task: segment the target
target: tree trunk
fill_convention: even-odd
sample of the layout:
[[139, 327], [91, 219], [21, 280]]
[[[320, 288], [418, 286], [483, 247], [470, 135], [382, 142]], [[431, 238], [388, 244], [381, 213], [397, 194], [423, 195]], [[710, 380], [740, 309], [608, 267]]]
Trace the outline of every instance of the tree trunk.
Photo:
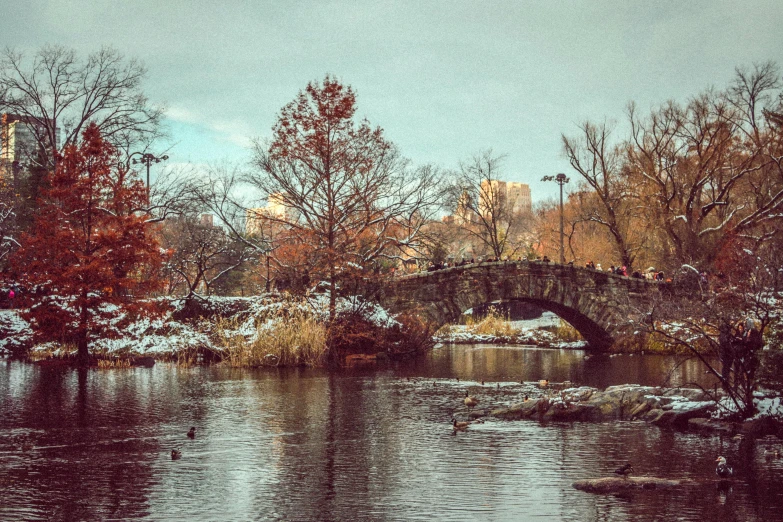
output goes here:
[[85, 367], [89, 366], [89, 358], [88, 341], [86, 331], [82, 330], [79, 334], [77, 341], [77, 353], [76, 362], [79, 367]]

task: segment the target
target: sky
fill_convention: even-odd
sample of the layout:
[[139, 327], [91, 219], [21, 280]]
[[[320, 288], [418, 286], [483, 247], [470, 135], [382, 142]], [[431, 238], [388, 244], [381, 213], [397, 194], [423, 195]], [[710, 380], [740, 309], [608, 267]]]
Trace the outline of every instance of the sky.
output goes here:
[[268, 137], [281, 108], [309, 83], [330, 74], [353, 87], [357, 94], [358, 115], [383, 128], [386, 134], [415, 165], [431, 164], [450, 170], [486, 148], [504, 157], [502, 178], [530, 184], [534, 202], [557, 196], [557, 184], [540, 181], [543, 176], [563, 172], [575, 179], [562, 151], [562, 135], [575, 136], [581, 121], [617, 122], [620, 137], [627, 103], [633, 101], [644, 113], [671, 99], [683, 102], [710, 87], [723, 88], [732, 80], [735, 69], [771, 60], [783, 65], [783, 2], [778, 0], [738, 1], [484, 1], [324, 1], [74, 0], [24, 0], [25, 9], [10, 0], [0, 0], [0, 45], [31, 53], [46, 43], [70, 46], [84, 56], [106, 45], [144, 62], [149, 72], [143, 88], [153, 103], [165, 105], [171, 142], [160, 145], [174, 163], [212, 164], [225, 161], [246, 164], [251, 160], [250, 139]]

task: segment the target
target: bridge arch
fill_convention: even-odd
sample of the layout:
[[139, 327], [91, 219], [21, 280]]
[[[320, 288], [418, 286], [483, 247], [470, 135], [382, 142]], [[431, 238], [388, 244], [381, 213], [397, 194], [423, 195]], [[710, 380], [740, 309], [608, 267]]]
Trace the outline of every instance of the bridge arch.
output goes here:
[[520, 261], [477, 264], [400, 277], [390, 282], [382, 289], [381, 304], [393, 312], [415, 311], [436, 328], [456, 320], [464, 311], [489, 302], [523, 300], [555, 313], [570, 323], [587, 341], [591, 348], [604, 349], [613, 344], [615, 338], [628, 329], [637, 312], [652, 298], [660, 294], [661, 284], [583, 268], [539, 262]]

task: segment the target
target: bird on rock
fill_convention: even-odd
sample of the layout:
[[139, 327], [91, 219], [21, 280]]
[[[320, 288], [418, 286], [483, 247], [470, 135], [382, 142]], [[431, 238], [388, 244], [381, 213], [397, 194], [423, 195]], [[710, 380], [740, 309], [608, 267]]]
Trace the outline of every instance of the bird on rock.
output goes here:
[[187, 434], [187, 437], [191, 438], [189, 439], [194, 439], [195, 437], [196, 428], [195, 427], [191, 427]]
[[473, 409], [479, 402], [479, 400], [469, 395], [468, 389], [467, 391], [466, 389], [465, 394], [464, 403], [468, 408]]
[[633, 467], [630, 463], [626, 463], [626, 464], [619, 468], [614, 471], [614, 473], [622, 476], [625, 478], [634, 471]]
[[173, 460], [177, 460], [181, 458], [182, 454], [180, 450], [177, 450], [175, 449], [171, 451], [171, 459]]
[[727, 462], [725, 457], [719, 456], [716, 460], [717, 464], [718, 463], [715, 471], [717, 475], [721, 478], [727, 478], [733, 476], [733, 471], [732, 467], [728, 466]]

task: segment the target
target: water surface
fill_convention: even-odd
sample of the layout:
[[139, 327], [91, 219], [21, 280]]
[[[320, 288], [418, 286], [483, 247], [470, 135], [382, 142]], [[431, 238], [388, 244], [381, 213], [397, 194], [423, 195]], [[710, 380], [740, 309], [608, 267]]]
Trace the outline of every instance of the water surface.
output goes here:
[[[152, 369], [84, 371], [47, 369], [18, 362], [1, 362], [0, 376], [0, 520], [529, 520], [783, 520], [783, 461], [763, 461], [764, 448], [781, 445], [777, 439], [742, 445], [732, 439], [666, 431], [636, 422], [549, 424], [491, 421], [454, 436], [448, 426], [452, 414], [465, 412], [461, 400], [467, 388], [485, 404], [510, 404], [532, 389], [518, 382], [546, 378], [600, 386], [630, 382], [649, 384], [666, 377], [673, 384], [706, 378], [702, 368], [659, 357], [585, 358], [582, 352], [479, 345], [442, 347], [423, 360], [376, 369], [357, 368], [335, 373], [307, 370], [238, 370], [218, 367], [186, 368], [158, 364]], [[699, 485], [678, 491], [640, 493], [631, 497], [597, 496], [573, 490], [574, 480], [607, 475], [628, 460], [640, 474], [695, 479]], [[718, 489], [712, 472], [716, 455], [723, 453], [738, 470], [730, 488]], [[169, 454], [175, 448], [182, 450], [182, 460], [172, 461]], [[185, 437], [190, 425], [198, 428], [195, 441]]]

